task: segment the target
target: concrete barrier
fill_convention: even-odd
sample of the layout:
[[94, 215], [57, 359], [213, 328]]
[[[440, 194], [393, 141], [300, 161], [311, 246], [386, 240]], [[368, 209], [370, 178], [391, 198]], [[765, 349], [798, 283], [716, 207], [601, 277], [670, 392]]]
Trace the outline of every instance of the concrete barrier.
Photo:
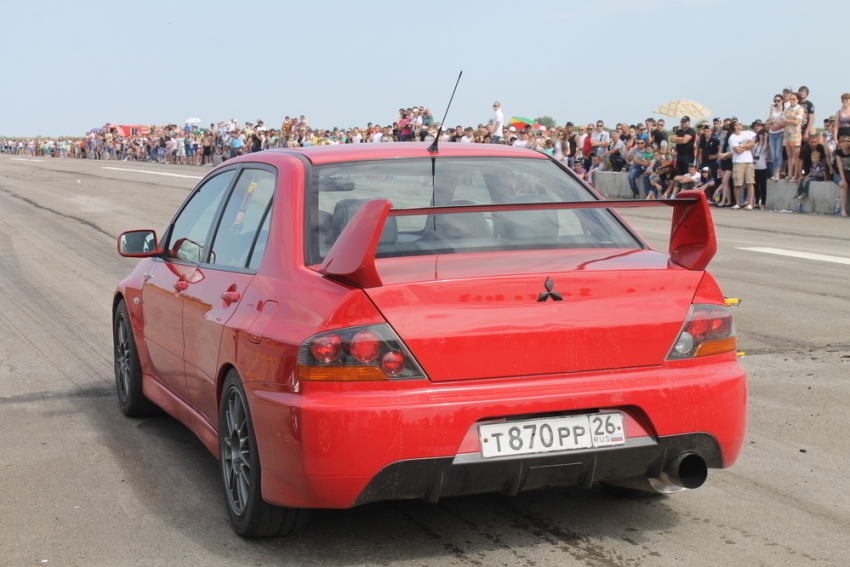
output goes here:
[[[801, 200], [794, 199], [798, 188], [798, 184], [784, 181], [768, 181], [765, 209], [778, 211], [782, 210], [796, 211], [798, 205], [802, 205], [802, 212], [806, 213], [823, 214], [831, 215], [835, 213], [836, 200], [839, 196], [840, 188], [833, 182], [814, 182], [810, 183], [809, 197]], [[628, 173], [596, 172], [594, 176], [594, 187], [601, 194], [611, 199], [632, 199], [632, 192], [628, 185]], [[639, 179], [638, 185], [641, 190], [641, 196], [645, 196], [644, 187]]]

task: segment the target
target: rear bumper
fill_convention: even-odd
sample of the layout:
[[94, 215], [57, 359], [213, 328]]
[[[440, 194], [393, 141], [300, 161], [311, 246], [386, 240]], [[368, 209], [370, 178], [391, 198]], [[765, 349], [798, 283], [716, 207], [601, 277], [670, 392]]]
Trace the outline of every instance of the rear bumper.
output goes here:
[[[487, 380], [434, 384], [421, 381], [386, 383], [301, 383], [298, 393], [278, 384], [246, 382], [245, 387], [254, 422], [263, 470], [263, 496], [268, 502], [284, 506], [342, 508], [385, 499], [428, 498], [487, 492], [515, 492], [556, 485], [588, 485], [593, 482], [642, 475], [657, 476], [662, 466], [682, 452], [699, 453], [711, 469], [731, 466], [740, 452], [746, 432], [747, 376], [732, 353], [694, 361], [682, 361], [655, 368], [503, 380]], [[603, 409], [624, 412], [627, 442], [626, 446], [486, 461], [480, 457], [476, 425], [508, 416], [529, 417], [562, 413], [592, 413]]]

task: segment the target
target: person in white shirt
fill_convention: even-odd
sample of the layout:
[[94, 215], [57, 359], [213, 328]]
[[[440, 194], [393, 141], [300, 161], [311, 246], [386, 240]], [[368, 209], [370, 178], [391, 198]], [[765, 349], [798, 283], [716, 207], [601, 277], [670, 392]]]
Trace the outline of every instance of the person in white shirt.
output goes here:
[[732, 132], [729, 137], [728, 146], [732, 153], [732, 162], [733, 166], [732, 175], [735, 204], [732, 208], [736, 210], [741, 208], [741, 190], [743, 185], [747, 184], [747, 201], [743, 203], [748, 211], [753, 209], [752, 203], [755, 180], [752, 149], [755, 145], [756, 135], [751, 131], [744, 131], [741, 122], [735, 121], [732, 124]]
[[667, 191], [662, 196], [662, 198], [675, 198], [679, 191], [693, 189], [701, 179], [701, 174], [698, 172], [696, 163], [690, 163], [688, 166], [688, 172], [685, 174], [675, 176]]
[[374, 132], [370, 135], [369, 140], [370, 143], [381, 143], [383, 135], [382, 131], [379, 125], [375, 125]]
[[490, 129], [491, 135], [491, 143], [498, 144], [503, 136], [504, 118], [500, 103], [498, 101], [493, 103], [494, 114], [493, 123]]
[[528, 135], [526, 131], [523, 131], [519, 133], [519, 138], [514, 141], [512, 145], [515, 147], [525, 148], [528, 147]]

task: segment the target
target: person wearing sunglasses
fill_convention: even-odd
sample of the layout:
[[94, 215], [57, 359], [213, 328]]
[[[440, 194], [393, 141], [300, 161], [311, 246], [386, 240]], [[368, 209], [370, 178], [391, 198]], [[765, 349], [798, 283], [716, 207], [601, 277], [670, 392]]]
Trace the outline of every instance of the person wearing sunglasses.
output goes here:
[[633, 194], [634, 199], [640, 198], [640, 191], [637, 184], [637, 179], [642, 177], [647, 167], [651, 166], [651, 161], [645, 158], [647, 152], [646, 143], [643, 139], [637, 139], [634, 146], [627, 156], [630, 167], [628, 175], [628, 181]]
[[770, 180], [778, 181], [782, 172], [783, 158], [784, 127], [781, 120], [784, 109], [784, 97], [778, 94], [773, 97], [773, 102], [770, 106], [769, 115], [765, 123], [768, 129], [768, 139], [773, 169], [773, 175]]

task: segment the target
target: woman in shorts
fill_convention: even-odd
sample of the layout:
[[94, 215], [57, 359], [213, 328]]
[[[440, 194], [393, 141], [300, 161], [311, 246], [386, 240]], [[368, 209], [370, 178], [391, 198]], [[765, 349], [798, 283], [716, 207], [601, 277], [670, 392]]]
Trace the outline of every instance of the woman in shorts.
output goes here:
[[805, 113], [805, 109], [799, 105], [799, 94], [791, 92], [789, 96], [789, 100], [790, 106], [784, 110], [781, 120], [785, 128], [785, 132], [784, 141], [788, 158], [787, 162], [788, 176], [788, 180], [793, 182], [796, 181], [800, 174], [800, 168], [799, 157], [802, 140], [802, 124]]

